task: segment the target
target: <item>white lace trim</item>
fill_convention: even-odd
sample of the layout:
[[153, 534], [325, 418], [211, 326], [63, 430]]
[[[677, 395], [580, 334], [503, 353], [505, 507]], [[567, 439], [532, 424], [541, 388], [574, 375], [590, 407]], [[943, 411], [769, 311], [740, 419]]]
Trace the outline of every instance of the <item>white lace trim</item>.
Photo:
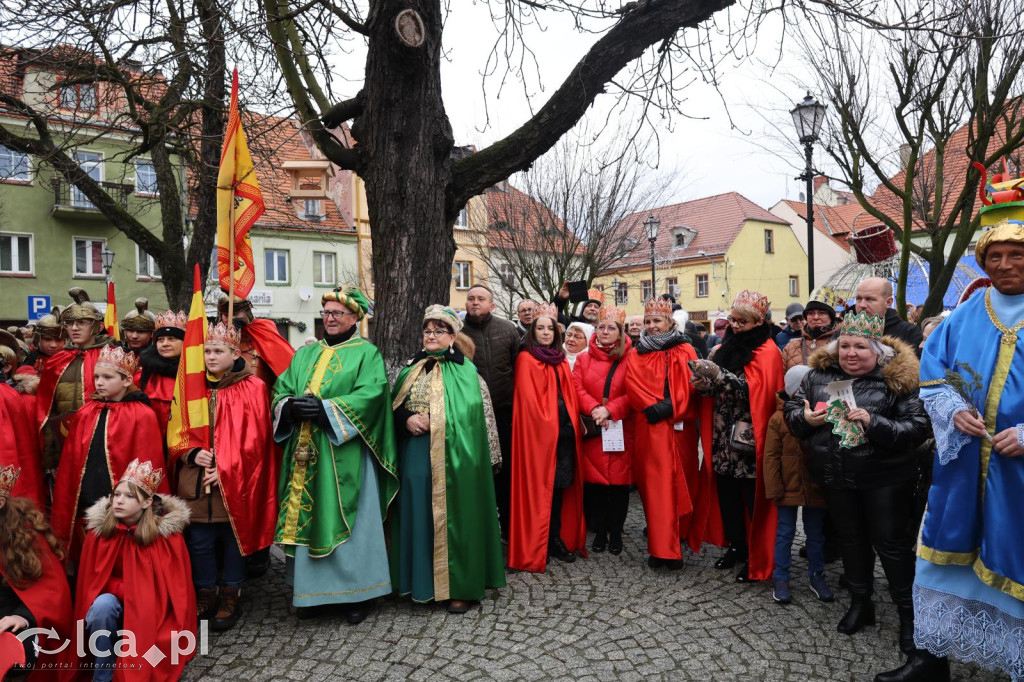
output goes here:
[[972, 437], [957, 429], [953, 422], [953, 415], [971, 408], [954, 389], [946, 385], [940, 385], [921, 392], [921, 397], [927, 412], [931, 418], [937, 449], [939, 464], [945, 465], [957, 458], [961, 449], [971, 442]]
[[1024, 682], [1024, 619], [1017, 618], [989, 604], [948, 594], [915, 584], [913, 596], [915, 615], [915, 643], [918, 648], [926, 649], [937, 656], [950, 656], [962, 662], [972, 662], [984, 667], [1008, 672], [1013, 682]]

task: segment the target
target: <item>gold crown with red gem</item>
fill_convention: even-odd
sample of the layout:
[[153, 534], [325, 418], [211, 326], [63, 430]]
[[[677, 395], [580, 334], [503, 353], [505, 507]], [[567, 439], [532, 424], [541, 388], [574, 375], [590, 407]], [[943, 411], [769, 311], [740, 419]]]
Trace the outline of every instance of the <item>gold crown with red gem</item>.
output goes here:
[[756, 313], [764, 320], [770, 308], [770, 301], [766, 296], [755, 291], [745, 289], [739, 292], [735, 298], [732, 305], [733, 308], [747, 308], [752, 310]]
[[672, 314], [672, 301], [659, 297], [654, 297], [645, 302], [644, 315], [657, 315], [671, 318]]
[[550, 317], [557, 322], [559, 316], [557, 307], [551, 303], [542, 303], [535, 308], [534, 319], [544, 316]]
[[184, 331], [186, 329], [188, 317], [184, 311], [173, 311], [169, 310], [158, 315], [155, 321], [155, 326], [157, 329], [164, 328], [176, 328]]
[[103, 367], [115, 371], [125, 376], [132, 377], [136, 373], [138, 362], [138, 358], [134, 352], [126, 351], [120, 346], [105, 346], [101, 350], [96, 363], [96, 368]]
[[147, 495], [151, 497], [156, 494], [158, 488], [164, 477], [164, 473], [162, 469], [153, 469], [151, 462], [147, 461], [143, 462], [136, 458], [130, 463], [121, 479], [121, 482], [130, 482], [147, 493]]
[[612, 322], [621, 326], [624, 324], [626, 316], [626, 312], [622, 309], [615, 306], [602, 306], [599, 311], [598, 316], [598, 322]]
[[234, 350], [239, 350], [240, 346], [241, 338], [240, 332], [232, 326], [227, 326], [222, 323], [219, 323], [209, 328], [205, 342], [206, 345], [220, 344], [224, 345]]
[[0, 467], [0, 499], [5, 499], [9, 497], [21, 473], [21, 468], [13, 465]]

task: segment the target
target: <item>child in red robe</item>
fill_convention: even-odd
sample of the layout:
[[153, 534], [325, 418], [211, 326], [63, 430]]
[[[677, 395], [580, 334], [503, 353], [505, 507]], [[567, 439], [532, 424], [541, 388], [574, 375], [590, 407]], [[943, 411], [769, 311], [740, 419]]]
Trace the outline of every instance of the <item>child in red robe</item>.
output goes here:
[[139, 355], [141, 370], [138, 386], [149, 398], [150, 404], [157, 416], [161, 437], [165, 440], [170, 411], [187, 322], [187, 315], [183, 312], [167, 311], [157, 316], [153, 336], [153, 344], [142, 349]]
[[272, 544], [277, 516], [276, 489], [280, 459], [273, 446], [266, 386], [239, 355], [240, 334], [235, 328], [218, 324], [209, 330], [204, 349], [206, 375], [213, 440], [208, 449], [196, 448], [170, 454], [172, 463], [177, 463], [177, 494], [188, 502], [191, 512], [191, 523], [187, 536], [200, 619], [212, 618], [211, 627], [215, 630], [227, 630], [234, 626], [240, 614], [238, 602], [246, 568], [245, 557]]
[[17, 497], [23, 497], [31, 499], [39, 509], [43, 509], [45, 502], [43, 471], [39, 452], [37, 435], [34, 426], [34, 415], [19, 392], [5, 383], [0, 382], [0, 466], [17, 466], [21, 471], [16, 487], [11, 494]]
[[[87, 534], [79, 563], [74, 618], [84, 622], [83, 640], [67, 648], [69, 659], [84, 650], [87, 657], [71, 662], [72, 667], [86, 668], [91, 656], [94, 662], [92, 680], [170, 681], [179, 679], [187, 662], [195, 655], [196, 608], [186, 545], [182, 534], [188, 523], [189, 509], [180, 498], [156, 495], [163, 478], [163, 471], [137, 459], [132, 461], [111, 495], [96, 502], [86, 513]], [[130, 632], [135, 646], [128, 650], [128, 635], [118, 644], [110, 634], [120, 630]], [[162, 656], [150, 651], [155, 647]]]
[[19, 479], [20, 470], [13, 466], [0, 467], [0, 677], [13, 665], [40, 669], [33, 679], [49, 679], [54, 676], [52, 662], [45, 654], [36, 659], [35, 637], [26, 638], [23, 643], [16, 638], [17, 633], [31, 628], [56, 629], [60, 641], [45, 643], [52, 649], [71, 636], [71, 594], [60, 560], [64, 552], [42, 514], [29, 499], [10, 496]]
[[[75, 414], [62, 453], [57, 473], [51, 517], [51, 524], [56, 535], [70, 551], [70, 559], [77, 559], [83, 537], [80, 524], [76, 527], [75, 521], [98, 500], [110, 494], [116, 484], [118, 476], [135, 457], [160, 469], [165, 465], [164, 449], [156, 416], [150, 407], [146, 395], [135, 387], [132, 379], [137, 365], [136, 355], [119, 347], [105, 347], [101, 350], [93, 375], [96, 390], [91, 399]], [[160, 492], [171, 492], [165, 481]]]

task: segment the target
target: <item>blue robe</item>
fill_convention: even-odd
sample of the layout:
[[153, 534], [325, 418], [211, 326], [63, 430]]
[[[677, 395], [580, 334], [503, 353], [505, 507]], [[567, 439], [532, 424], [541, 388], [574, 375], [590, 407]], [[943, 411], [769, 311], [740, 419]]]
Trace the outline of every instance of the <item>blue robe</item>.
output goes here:
[[967, 436], [952, 427], [952, 416], [968, 405], [946, 382], [946, 371], [952, 369], [971, 382], [970, 370], [956, 363], [967, 363], [981, 378], [970, 399], [993, 435], [1024, 422], [1024, 317], [1024, 296], [1004, 296], [991, 288], [965, 302], [934, 330], [924, 347], [921, 363], [922, 395], [936, 431], [937, 452], [920, 546], [914, 590], [915, 638], [918, 648], [1008, 672], [1014, 681], [1024, 680], [1024, 517], [1024, 457], [1009, 457], [994, 451], [986, 440]]

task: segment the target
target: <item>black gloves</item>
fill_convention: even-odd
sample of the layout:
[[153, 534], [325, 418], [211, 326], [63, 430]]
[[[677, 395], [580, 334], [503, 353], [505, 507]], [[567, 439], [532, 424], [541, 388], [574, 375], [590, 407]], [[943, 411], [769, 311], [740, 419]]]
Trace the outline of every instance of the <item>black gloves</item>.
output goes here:
[[649, 424], [655, 424], [671, 417], [673, 412], [670, 400], [666, 399], [644, 408], [644, 413]]
[[241, 331], [248, 325], [248, 321], [236, 317], [232, 319], [232, 325], [236, 330]]
[[320, 417], [324, 412], [322, 402], [314, 396], [303, 396], [302, 397], [292, 398], [288, 401], [288, 409], [293, 420], [298, 421], [318, 421]]

